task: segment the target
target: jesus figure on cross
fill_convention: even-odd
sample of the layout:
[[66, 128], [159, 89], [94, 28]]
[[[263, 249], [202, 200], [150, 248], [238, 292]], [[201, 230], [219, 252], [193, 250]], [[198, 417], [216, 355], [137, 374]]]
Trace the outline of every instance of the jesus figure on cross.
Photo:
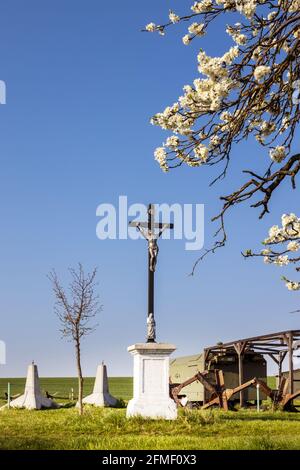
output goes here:
[[157, 262], [157, 258], [159, 250], [158, 244], [157, 241], [158, 240], [165, 229], [166, 228], [168, 228], [168, 224], [165, 224], [160, 231], [156, 234], [153, 230], [149, 229], [143, 229], [143, 226], [142, 228], [139, 222], [136, 227], [148, 242], [148, 248], [150, 257], [149, 268], [152, 272], [155, 272]]

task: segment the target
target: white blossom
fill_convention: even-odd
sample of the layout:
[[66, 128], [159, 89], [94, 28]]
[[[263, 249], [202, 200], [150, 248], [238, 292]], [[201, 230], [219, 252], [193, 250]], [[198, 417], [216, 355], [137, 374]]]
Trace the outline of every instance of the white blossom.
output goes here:
[[207, 161], [208, 155], [208, 148], [203, 145], [204, 144], [200, 144], [195, 147], [194, 152], [195, 156], [200, 159], [202, 163], [205, 163]]
[[[281, 218], [282, 226], [275, 225], [270, 228], [269, 233], [269, 237], [265, 239], [263, 243], [268, 247], [261, 251], [260, 254], [263, 258], [264, 262], [268, 264], [273, 264], [280, 267], [284, 267], [298, 262], [299, 258], [294, 256], [289, 255], [289, 253], [300, 251], [300, 220], [294, 213], [283, 214]], [[290, 280], [283, 277], [283, 280], [286, 281], [286, 287], [292, 291], [300, 290], [300, 282]], [[279, 249], [280, 245], [282, 245], [282, 249]], [[274, 250], [274, 244], [276, 247]]]
[[191, 9], [194, 13], [201, 13], [209, 11], [212, 9], [213, 4], [212, 0], [203, 0], [199, 2], [195, 2]]
[[286, 287], [291, 291], [295, 291], [300, 290], [300, 282], [297, 282], [290, 281], [286, 282]]
[[155, 155], [155, 159], [159, 164], [162, 170], [164, 171], [168, 171], [168, 167], [166, 159], [167, 157], [166, 151], [164, 147], [160, 147], [156, 149], [154, 155]]
[[217, 135], [215, 135], [210, 138], [210, 143], [212, 147], [214, 147], [220, 144], [220, 140], [221, 141], [219, 136]]
[[276, 124], [273, 122], [268, 122], [263, 120], [260, 125], [261, 135], [266, 136], [270, 135], [271, 134], [275, 131], [276, 127]]
[[189, 33], [193, 35], [199, 36], [203, 36], [205, 33], [204, 29], [205, 25], [203, 23], [199, 23], [193, 22], [188, 28]]
[[288, 243], [287, 248], [290, 251], [295, 252], [299, 250], [300, 246], [300, 244], [299, 243], [295, 241], [292, 241]]
[[173, 136], [168, 137], [165, 144], [167, 146], [165, 147], [173, 148], [177, 148], [180, 142], [180, 140], [178, 136], [173, 135]]
[[169, 15], [169, 19], [173, 24], [174, 22], [174, 24], [179, 22], [180, 20], [180, 16], [176, 15], [172, 10], [170, 10]]
[[183, 36], [182, 41], [184, 45], [189, 45], [191, 40], [190, 36], [188, 35], [190, 34], [185, 34], [187, 35]]
[[152, 23], [147, 24], [145, 28], [147, 31], [152, 32], [156, 31], [157, 29], [157, 27], [155, 23], [151, 22]]
[[288, 11], [291, 12], [296, 12], [300, 10], [300, 0], [292, 0], [292, 1], [289, 6]]
[[257, 5], [257, 1], [255, 0], [236, 0], [236, 10], [243, 14], [249, 19], [251, 19], [253, 16], [256, 10]]
[[255, 62], [256, 61], [259, 59], [261, 52], [261, 47], [259, 46], [257, 46], [253, 52], [252, 54], [252, 58]]
[[274, 11], [270, 13], [269, 13], [267, 17], [268, 20], [271, 21], [276, 17], [277, 13], [278, 12]]
[[271, 159], [275, 162], [279, 163], [284, 160], [284, 159], [286, 155], [285, 147], [283, 146], [276, 146], [275, 148], [270, 150], [269, 152]]
[[287, 255], [279, 255], [273, 262], [273, 264], [280, 266], [287, 266], [289, 263], [289, 259]]
[[271, 69], [269, 66], [257, 66], [254, 71], [254, 76], [255, 80], [259, 82], [266, 77], [270, 73]]

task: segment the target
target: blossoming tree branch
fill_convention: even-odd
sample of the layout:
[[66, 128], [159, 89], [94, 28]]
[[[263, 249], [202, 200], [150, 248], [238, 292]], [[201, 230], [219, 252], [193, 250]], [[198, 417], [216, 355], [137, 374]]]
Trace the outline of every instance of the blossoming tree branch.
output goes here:
[[[294, 265], [297, 272], [300, 272], [300, 255], [294, 254], [300, 250], [300, 219], [295, 214], [291, 213], [282, 215], [282, 226], [275, 225], [269, 230], [269, 235], [262, 243], [267, 247], [257, 253], [253, 253], [251, 250], [247, 250], [244, 255], [246, 257], [254, 256], [263, 257], [265, 263], [276, 265], [282, 267], [290, 265], [288, 264]], [[292, 291], [300, 290], [300, 282], [291, 280], [283, 276], [282, 278], [285, 282], [288, 289]]]
[[264, 167], [260, 175], [251, 169], [244, 169], [245, 179], [243, 184], [229, 195], [221, 197], [223, 207], [213, 220], [219, 221], [220, 225], [216, 233], [219, 237], [212, 248], [202, 256], [224, 245], [227, 238], [224, 221], [225, 213], [235, 205], [251, 199], [252, 206], [260, 209], [259, 218], [269, 212], [269, 205], [273, 194], [285, 180], [290, 180], [293, 189], [296, 185], [296, 176], [300, 169], [300, 153], [293, 152], [292, 146], [299, 121], [300, 85], [300, 0], [202, 0], [191, 5], [191, 10], [182, 16], [170, 10], [168, 22], [160, 25], [150, 22], [144, 30], [164, 35], [170, 27], [182, 22], [187, 22], [187, 32], [181, 40], [188, 46], [191, 42], [209, 32], [210, 24], [223, 15], [236, 19], [238, 14], [240, 21], [227, 26], [226, 32], [232, 39], [234, 45], [220, 57], [210, 57], [201, 48], [197, 58], [199, 75], [192, 84], [184, 86], [183, 93], [175, 103], [153, 116], [152, 123], [171, 133], [161, 147], [155, 149], [155, 158], [163, 171], [186, 164], [192, 167], [222, 165], [218, 176], [213, 182], [225, 177], [232, 155], [232, 145], [253, 136], [265, 152]]

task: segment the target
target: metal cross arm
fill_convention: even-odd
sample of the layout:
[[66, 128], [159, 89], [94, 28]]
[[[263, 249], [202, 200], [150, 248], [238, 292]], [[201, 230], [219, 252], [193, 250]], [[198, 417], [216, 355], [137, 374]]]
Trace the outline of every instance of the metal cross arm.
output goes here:
[[[174, 224], [172, 223], [169, 224], [165, 223], [154, 223], [152, 227], [152, 228], [167, 229], [172, 229], [174, 228]], [[131, 221], [133, 222], [129, 222], [129, 226], [132, 227], [138, 228], [139, 227], [145, 228], [149, 228], [149, 226], [148, 222], [141, 222]]]

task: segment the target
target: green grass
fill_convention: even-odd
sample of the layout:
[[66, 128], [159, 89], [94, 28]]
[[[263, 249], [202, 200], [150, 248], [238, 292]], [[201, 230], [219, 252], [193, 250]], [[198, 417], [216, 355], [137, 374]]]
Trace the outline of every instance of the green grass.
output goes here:
[[[264, 411], [259, 413], [254, 410], [246, 410], [225, 413], [219, 410], [180, 410], [179, 417], [176, 421], [170, 422], [161, 420], [153, 421], [140, 418], [126, 419], [126, 409], [102, 409], [86, 406], [84, 414], [81, 418], [69, 399], [69, 393], [72, 386], [76, 394], [77, 383], [75, 378], [41, 378], [41, 388], [52, 394], [57, 393], [56, 398], [59, 403], [64, 403], [63, 407], [57, 410], [36, 411], [5, 409], [0, 411], [0, 449], [145, 449], [149, 450], [174, 449], [188, 450], [193, 449], [300, 449], [300, 414], [294, 413]], [[126, 401], [132, 397], [132, 378], [109, 378], [110, 390], [113, 395]], [[11, 381], [13, 394], [21, 393], [24, 388], [25, 379], [0, 379], [0, 397], [3, 397], [7, 387], [7, 382]], [[92, 391], [94, 378], [86, 378], [85, 383], [85, 395]], [[273, 387], [273, 383], [269, 379], [268, 384]]]
[[88, 407], [81, 418], [75, 408], [43, 411], [13, 410], [4, 410], [0, 412], [1, 431], [0, 436], [0, 449], [115, 449], [145, 449], [149, 450], [174, 449], [259, 449], [263, 450], [276, 449], [300, 449], [300, 417], [297, 413], [269, 412], [256, 413], [255, 411], [223, 412], [218, 410], [212, 411], [180, 411], [179, 419], [171, 422], [161, 420], [153, 421], [140, 418], [126, 419], [125, 409], [99, 409]]

